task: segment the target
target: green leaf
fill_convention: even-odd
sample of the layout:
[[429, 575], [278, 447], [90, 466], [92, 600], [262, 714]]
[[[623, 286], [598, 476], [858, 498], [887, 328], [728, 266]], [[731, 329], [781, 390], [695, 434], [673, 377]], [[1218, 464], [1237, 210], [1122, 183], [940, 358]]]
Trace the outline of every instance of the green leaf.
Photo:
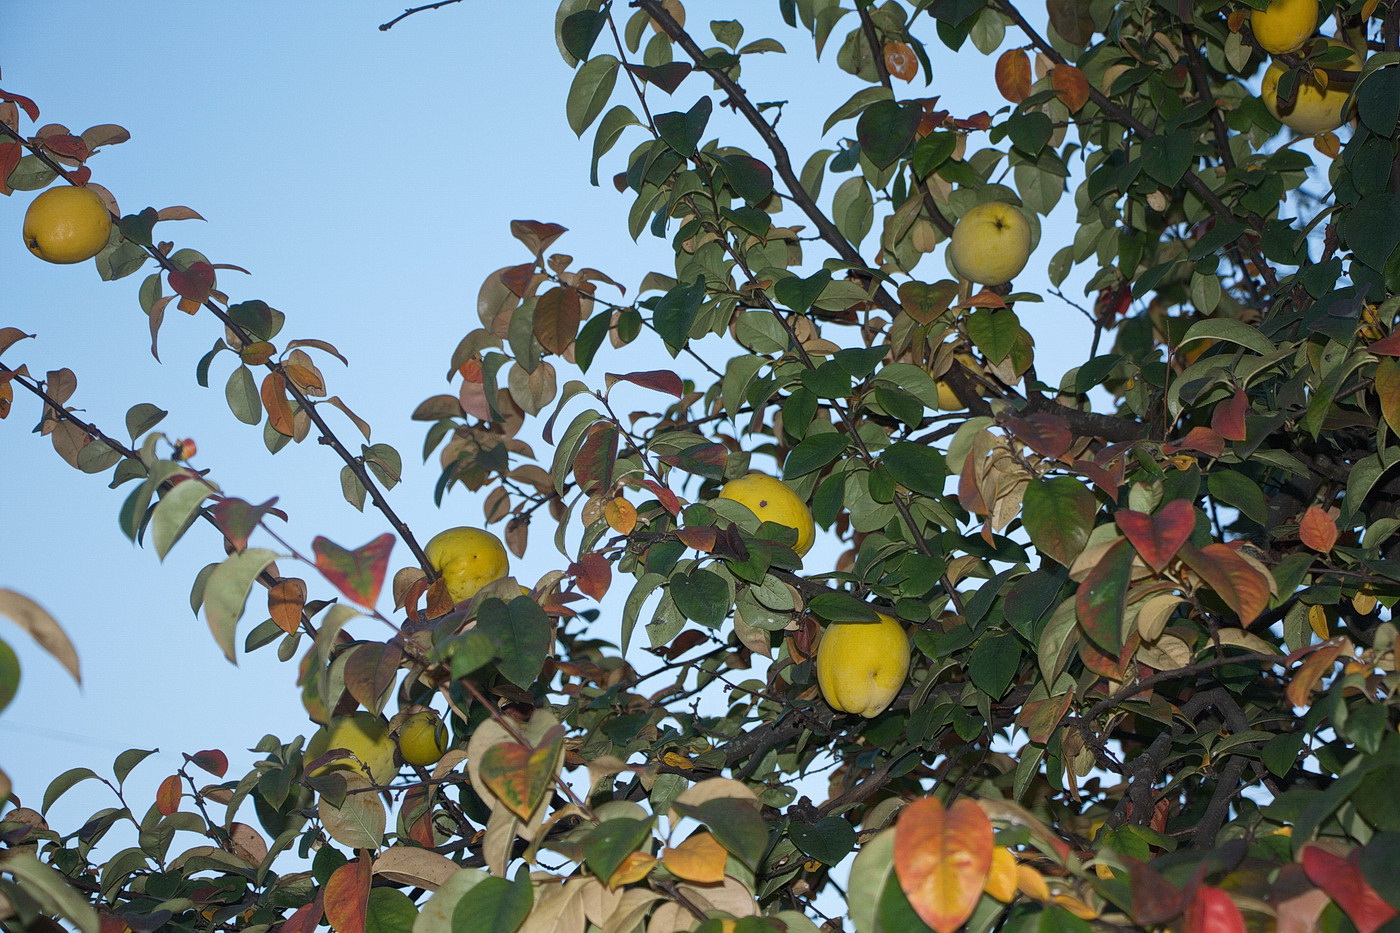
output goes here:
[[878, 613], [869, 604], [846, 593], [840, 592], [824, 592], [812, 598], [808, 608], [816, 615], [830, 622], [874, 622], [878, 620]]
[[511, 881], [496, 877], [489, 877], [476, 884], [459, 898], [452, 915], [452, 930], [470, 930], [474, 933], [514, 933], [528, 916], [533, 905], [533, 891], [527, 877]]
[[838, 123], [862, 112], [868, 107], [881, 100], [892, 100], [893, 92], [889, 89], [882, 86], [864, 88], [856, 93], [830, 115], [823, 126], [823, 135]]
[[1122, 626], [1134, 552], [1132, 545], [1127, 539], [1120, 539], [1106, 551], [1081, 584], [1076, 594], [1076, 611], [1081, 629], [1100, 647], [1115, 656], [1122, 647], [1123, 640]]
[[1016, 343], [1018, 332], [1022, 329], [1014, 312], [1005, 308], [994, 309], [980, 308], [972, 312], [967, 318], [967, 332], [974, 344], [990, 361], [998, 362], [1006, 358], [1011, 352]]
[[141, 403], [129, 409], [126, 415], [126, 425], [130, 438], [134, 441], [140, 436], [148, 432], [166, 416], [168, 412], [152, 404], [146, 403]]
[[848, 821], [838, 816], [828, 816], [811, 826], [795, 822], [788, 826], [788, 835], [803, 853], [828, 865], [836, 865], [855, 848], [857, 837], [855, 831]]
[[245, 365], [241, 364], [231, 372], [225, 388], [226, 399], [231, 411], [239, 421], [251, 425], [259, 424], [262, 416], [262, 404], [255, 381], [250, 369]]
[[213, 492], [201, 479], [187, 478], [170, 489], [166, 490], [157, 504], [151, 522], [153, 546], [162, 560], [197, 517], [201, 503]]
[[412, 933], [416, 921], [419, 915], [417, 905], [402, 891], [394, 888], [376, 887], [370, 890], [366, 912], [365, 933]]
[[703, 96], [686, 113], [674, 112], [656, 114], [653, 120], [660, 138], [669, 146], [681, 155], [688, 157], [693, 156], [706, 128], [713, 109], [713, 101], [707, 96]]
[[784, 464], [783, 479], [788, 481], [823, 468], [840, 457], [846, 449], [847, 443], [845, 436], [834, 433], [811, 434], [796, 446], [789, 454]]
[[985, 693], [994, 701], [1002, 698], [1016, 676], [1022, 657], [1020, 642], [1014, 635], [1004, 634], [983, 638], [974, 648], [968, 661], [968, 675], [974, 686]]
[[241, 619], [253, 582], [276, 558], [276, 553], [265, 549], [253, 548], [231, 555], [215, 569], [207, 581], [204, 594], [204, 608], [208, 624], [216, 642], [230, 662], [235, 662], [235, 634], [237, 622]]
[[[594, 139], [590, 171], [590, 181], [593, 186], [599, 186], [598, 165], [601, 157], [611, 150], [627, 127], [641, 124], [634, 113], [625, 105], [616, 105], [605, 114], [600, 123]], [[606, 323], [607, 315], [599, 315], [603, 319]]]
[[497, 668], [506, 679], [522, 689], [528, 689], [534, 682], [544, 664], [552, 639], [549, 618], [536, 602], [525, 596], [519, 596], [507, 604], [498, 599], [488, 599], [478, 611], [477, 630], [486, 633], [495, 643], [498, 660]]
[[857, 121], [857, 138], [864, 154], [878, 168], [884, 169], [896, 162], [907, 151], [914, 138], [923, 114], [920, 106], [912, 102], [898, 103], [893, 100], [878, 100], [864, 110]]
[[805, 314], [816, 301], [831, 280], [830, 270], [821, 269], [806, 278], [794, 276], [780, 280], [773, 288], [773, 293], [777, 301], [799, 314]]
[[956, 149], [959, 137], [953, 132], [936, 132], [922, 138], [915, 146], [912, 158], [912, 166], [917, 178], [924, 179], [950, 158]]
[[1033, 545], [1042, 553], [1068, 568], [1083, 550], [1088, 541], [1098, 507], [1095, 496], [1077, 480], [1065, 476], [1044, 480], [1032, 480], [1024, 491], [1022, 520]]
[[703, 275], [697, 275], [694, 281], [686, 285], [677, 285], [657, 302], [653, 311], [653, 327], [671, 349], [673, 354], [686, 345], [689, 339], [691, 329], [705, 294], [705, 281]]
[[637, 851], [651, 836], [653, 820], [620, 817], [602, 821], [583, 842], [583, 859], [588, 868], [601, 880], [607, 881], [631, 852]]
[[670, 594], [677, 608], [688, 618], [700, 624], [713, 628], [721, 624], [731, 608], [729, 589], [723, 578], [710, 570], [701, 569], [686, 573], [679, 573], [671, 577], [669, 583]]
[[[17, 692], [21, 675], [21, 671], [18, 658], [12, 647], [0, 638], [0, 711], [4, 710], [12, 701]], [[4, 796], [0, 796], [0, 803], [4, 802]]]
[[113, 769], [115, 779], [119, 785], [123, 783], [133, 768], [146, 758], [158, 751], [157, 749], [146, 750], [137, 748], [132, 748], [124, 751], [118, 755], [114, 762]]
[[1268, 525], [1268, 505], [1266, 495], [1255, 482], [1244, 474], [1235, 470], [1216, 470], [1209, 475], [1207, 485], [1211, 496], [1218, 501], [1239, 510], [1243, 515], [1262, 526]]
[[769, 838], [766, 824], [753, 802], [737, 798], [724, 797], [712, 799], [698, 805], [672, 804], [676, 812], [704, 823], [724, 848], [751, 869], [755, 869], [768, 845]]
[[1213, 339], [1240, 345], [1265, 357], [1277, 349], [1257, 328], [1237, 320], [1226, 318], [1208, 318], [1192, 325], [1178, 346], [1183, 347], [1193, 341], [1203, 339]]
[[616, 82], [619, 60], [610, 54], [601, 54], [581, 65], [575, 75], [566, 99], [566, 114], [569, 126], [580, 137], [606, 105]]
[[915, 442], [901, 441], [893, 444], [881, 453], [880, 459], [896, 482], [916, 493], [937, 498], [943, 496], [945, 481], [950, 473], [942, 453], [932, 446]]
[[83, 933], [99, 933], [100, 924], [97, 912], [63, 874], [39, 861], [35, 856], [22, 849], [8, 851], [4, 864], [6, 872], [14, 876], [23, 890], [48, 912], [57, 914], [67, 919]]
[[55, 778], [46, 788], [41, 806], [41, 812], [46, 813], [55, 801], [75, 785], [89, 779], [98, 779], [98, 775], [90, 769], [85, 767], [77, 767], [64, 772]]
[[577, 60], [587, 60], [594, 43], [607, 23], [608, 15], [606, 10], [590, 10], [586, 9], [573, 13], [565, 18], [559, 30], [560, 40], [565, 50]]

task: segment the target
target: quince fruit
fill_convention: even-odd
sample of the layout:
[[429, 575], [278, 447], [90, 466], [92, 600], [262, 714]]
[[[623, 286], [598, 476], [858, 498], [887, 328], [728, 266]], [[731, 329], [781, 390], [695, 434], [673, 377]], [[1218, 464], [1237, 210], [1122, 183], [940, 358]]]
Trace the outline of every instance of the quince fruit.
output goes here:
[[949, 250], [949, 260], [960, 276], [974, 283], [991, 286], [1006, 284], [1024, 269], [1031, 252], [1032, 239], [1029, 221], [1019, 208], [1007, 202], [993, 201], [980, 204], [967, 211], [957, 222], [952, 235]]
[[777, 478], [755, 471], [730, 481], [722, 489], [718, 497], [735, 501], [749, 508], [760, 520], [782, 525], [797, 530], [797, 539], [792, 548], [800, 558], [807, 553], [815, 540], [815, 525], [809, 507], [792, 488]]
[[[1295, 99], [1291, 108], [1285, 112], [1280, 107], [1278, 86], [1286, 67], [1276, 61], [1270, 64], [1261, 82], [1261, 94], [1264, 104], [1271, 114], [1300, 135], [1316, 134], [1335, 130], [1345, 122], [1344, 107], [1352, 87], [1338, 82], [1325, 87], [1313, 76], [1301, 75], [1297, 84]], [[1341, 64], [1341, 69], [1350, 72], [1361, 70], [1361, 62], [1354, 49], [1342, 42], [1328, 39], [1328, 46], [1346, 50], [1351, 56]]]
[[478, 528], [462, 526], [445, 530], [432, 538], [424, 549], [429, 562], [441, 574], [453, 603], [459, 603], [473, 596], [486, 584], [507, 575], [509, 568], [508, 554], [502, 542], [493, 533]]
[[396, 737], [400, 758], [407, 764], [422, 767], [431, 766], [443, 757], [447, 749], [449, 736], [447, 727], [435, 711], [427, 708], [403, 710], [390, 721], [390, 734]]
[[828, 704], [839, 711], [859, 714], [867, 718], [874, 717], [888, 707], [903, 685], [910, 665], [911, 647], [907, 636], [899, 622], [885, 614], [878, 614], [879, 621], [871, 623], [849, 622], [832, 623], [825, 630], [817, 650], [816, 663], [819, 687]]
[[357, 771], [378, 785], [387, 784], [398, 772], [394, 757], [395, 746], [387, 725], [381, 717], [363, 710], [348, 715], [336, 717], [316, 732], [308, 742], [303, 760], [304, 766], [308, 766], [316, 759], [335, 749], [345, 749], [346, 756], [336, 758], [308, 772], [308, 776], [315, 777], [333, 770]]
[[1296, 52], [1315, 33], [1319, 14], [1319, 0], [1271, 0], [1266, 10], [1251, 9], [1250, 14], [1251, 29], [1260, 48], [1273, 55]]
[[45, 190], [32, 201], [27, 209], [22, 229], [24, 243], [31, 253], [45, 261], [58, 264], [71, 264], [91, 259], [107, 245], [111, 230], [111, 217], [106, 206], [96, 192], [86, 187], [64, 185]]

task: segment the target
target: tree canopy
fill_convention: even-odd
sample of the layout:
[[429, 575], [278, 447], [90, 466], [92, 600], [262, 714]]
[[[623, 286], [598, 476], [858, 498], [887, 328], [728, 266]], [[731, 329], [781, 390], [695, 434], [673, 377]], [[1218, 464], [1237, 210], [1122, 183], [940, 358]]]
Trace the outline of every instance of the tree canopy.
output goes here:
[[[102, 771], [81, 765], [0, 810], [0, 926], [7, 930], [186, 931], [682, 931], [1360, 930], [1400, 930], [1399, 753], [1393, 606], [1400, 594], [1400, 334], [1400, 5], [1367, 0], [1112, 3], [1101, 0], [778, 0], [785, 31], [768, 37], [679, 0], [563, 0], [550, 23], [563, 63], [574, 75], [563, 109], [571, 130], [592, 139], [591, 179], [630, 204], [626, 237], [565, 252], [568, 217], [516, 221], [447, 367], [454, 387], [408, 411], [441, 469], [434, 499], [470, 501], [499, 536], [409, 528], [392, 504], [404, 458], [355, 413], [355, 389], [325, 364], [342, 353], [248, 290], [238, 268], [178, 242], [192, 207], [134, 208], [103, 187], [98, 152], [129, 137], [115, 122], [80, 131], [40, 120], [43, 90], [0, 91], [0, 188], [6, 194], [88, 189], [63, 209], [96, 226], [95, 267], [104, 280], [132, 277], [153, 338], [177, 310], [207, 322], [217, 343], [194, 367], [200, 385], [222, 385], [234, 420], [261, 427], [264, 456], [308, 439], [327, 448], [348, 505], [380, 513], [385, 533], [365, 544], [288, 533], [275, 503], [244, 500], [140, 399], [117, 427], [84, 421], [72, 371], [28, 372], [23, 332], [0, 321], [0, 418], [25, 409], [69, 466], [110, 477], [120, 531], [163, 557], [199, 522], [223, 537], [191, 594], [224, 656], [266, 650], [297, 669], [308, 735], [249, 737], [262, 759], [240, 776], [219, 749], [188, 752], [149, 801], [123, 796], [123, 782], [151, 753], [132, 749]], [[860, 88], [826, 102], [823, 127], [792, 127], [781, 96], [829, 97], [824, 86], [755, 86], [744, 70], [806, 47]], [[73, 669], [73, 645], [22, 581], [3, 581], [0, 610]], [[993, 58], [995, 81], [979, 113], [946, 110], [940, 90], [973, 55]], [[1071, 359], [1038, 358], [1026, 314], [1087, 320], [1090, 337]], [[633, 283], [606, 271], [628, 239], [661, 238], [676, 260]], [[81, 827], [49, 826], [50, 805], [92, 779], [116, 794]], [[85, 240], [30, 210], [24, 236], [38, 258], [69, 263]], [[515, 579], [508, 561], [555, 546], [558, 566], [536, 581]], [[0, 709], [12, 699], [19, 661], [0, 640]], [[484, 16], [449, 0], [404, 16]], [[118, 826], [135, 844], [103, 845]]]

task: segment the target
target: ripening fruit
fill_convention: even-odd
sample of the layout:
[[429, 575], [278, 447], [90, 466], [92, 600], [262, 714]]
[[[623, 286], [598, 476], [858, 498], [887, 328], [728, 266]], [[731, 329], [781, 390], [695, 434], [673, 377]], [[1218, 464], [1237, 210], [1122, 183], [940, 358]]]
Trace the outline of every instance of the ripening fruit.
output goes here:
[[902, 626], [893, 618], [879, 613], [879, 621], [871, 623], [851, 622], [830, 624], [825, 630], [817, 650], [816, 663], [819, 687], [824, 698], [835, 709], [872, 718], [889, 706], [904, 683], [910, 664], [911, 646]]
[[[1279, 81], [1285, 70], [1285, 66], [1276, 61], [1270, 64], [1261, 82], [1261, 96], [1268, 111], [1286, 125], [1301, 135], [1317, 134], [1338, 129], [1346, 120], [1343, 109], [1352, 88], [1335, 81], [1325, 89], [1314, 77], [1300, 76], [1293, 107], [1285, 112], [1281, 111], [1278, 92]], [[1347, 50], [1351, 55], [1341, 66], [1344, 71], [1360, 71], [1361, 62], [1353, 49], [1341, 42], [1328, 39], [1328, 46]]]
[[342, 748], [348, 750], [349, 755], [337, 758], [309, 772], [308, 776], [315, 777], [332, 770], [344, 770], [359, 771], [377, 785], [388, 784], [398, 771], [394, 758], [395, 745], [390, 735], [388, 726], [381, 717], [363, 710], [348, 715], [332, 718], [330, 723], [318, 730], [307, 743], [303, 764], [307, 765], [333, 749]]
[[[936, 381], [938, 408], [944, 411], [961, 411], [967, 408], [958, 397], [950, 384], [946, 380], [940, 379]], [[956, 353], [955, 357], [967, 371], [981, 371], [975, 360], [969, 353]], [[977, 382], [976, 387], [978, 396], [986, 394], [981, 384]]]
[[1006, 284], [1024, 269], [1031, 252], [1031, 229], [1025, 214], [1016, 206], [1006, 202], [992, 201], [974, 206], [958, 220], [952, 235], [948, 254], [952, 265], [960, 276], [972, 282], [990, 286]]
[[447, 727], [435, 711], [426, 708], [398, 713], [390, 723], [390, 731], [397, 739], [399, 754], [403, 761], [410, 765], [424, 767], [432, 765], [442, 758], [447, 748], [449, 737]]
[[1298, 51], [1315, 32], [1319, 15], [1319, 0], [1271, 0], [1266, 10], [1251, 9], [1250, 14], [1251, 29], [1260, 48], [1273, 55]]
[[509, 571], [509, 560], [505, 547], [495, 535], [482, 529], [463, 526], [446, 530], [433, 537], [425, 547], [425, 554], [431, 564], [441, 575], [455, 604], [473, 596], [486, 584], [507, 575]]
[[27, 209], [22, 229], [24, 243], [31, 253], [45, 261], [58, 264], [71, 264], [91, 259], [106, 246], [111, 233], [111, 217], [104, 203], [94, 190], [84, 187], [64, 185], [46, 189], [32, 201]]
[[750, 472], [744, 476], [730, 481], [722, 489], [718, 497], [735, 501], [749, 508], [760, 520], [782, 525], [795, 529], [798, 535], [793, 549], [799, 557], [804, 556], [813, 544], [815, 536], [815, 525], [810, 510], [803, 499], [790, 487], [780, 480], [760, 472]]

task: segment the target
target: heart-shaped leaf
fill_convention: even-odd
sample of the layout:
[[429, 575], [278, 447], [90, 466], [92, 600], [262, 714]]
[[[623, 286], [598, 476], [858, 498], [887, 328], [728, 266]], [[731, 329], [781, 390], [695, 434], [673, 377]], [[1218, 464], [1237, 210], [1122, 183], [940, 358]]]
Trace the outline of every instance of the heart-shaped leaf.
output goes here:
[[169, 273], [168, 280], [172, 289], [183, 298], [195, 303], [201, 303], [207, 299], [214, 285], [215, 279], [214, 268], [208, 263], [200, 261], [192, 264], [183, 271], [173, 271]]
[[901, 887], [917, 915], [937, 933], [953, 933], [970, 917], [983, 892], [990, 870], [994, 843], [992, 826], [984, 811], [973, 800], [962, 798], [946, 809], [940, 799], [929, 797], [917, 800], [901, 812], [895, 828], [894, 867]]
[[564, 733], [562, 727], [555, 727], [548, 732], [537, 747], [531, 748], [516, 742], [501, 743], [493, 746], [484, 753], [480, 765], [480, 774], [488, 789], [515, 815], [523, 821], [528, 821], [542, 801], [556, 774], [562, 757]]
[[957, 283], [950, 280], [943, 280], [932, 284], [911, 281], [901, 284], [898, 289], [898, 295], [903, 309], [913, 320], [922, 325], [930, 323], [949, 308], [957, 294]]
[[1188, 499], [1177, 499], [1166, 504], [1155, 515], [1124, 509], [1115, 513], [1115, 522], [1146, 563], [1159, 573], [1169, 563], [1188, 539], [1195, 526], [1196, 518], [1194, 506]]
[[386, 533], [354, 551], [343, 548], [323, 536], [315, 538], [312, 545], [317, 567], [327, 579], [343, 594], [355, 602], [371, 609], [378, 599], [395, 539], [392, 534]]

